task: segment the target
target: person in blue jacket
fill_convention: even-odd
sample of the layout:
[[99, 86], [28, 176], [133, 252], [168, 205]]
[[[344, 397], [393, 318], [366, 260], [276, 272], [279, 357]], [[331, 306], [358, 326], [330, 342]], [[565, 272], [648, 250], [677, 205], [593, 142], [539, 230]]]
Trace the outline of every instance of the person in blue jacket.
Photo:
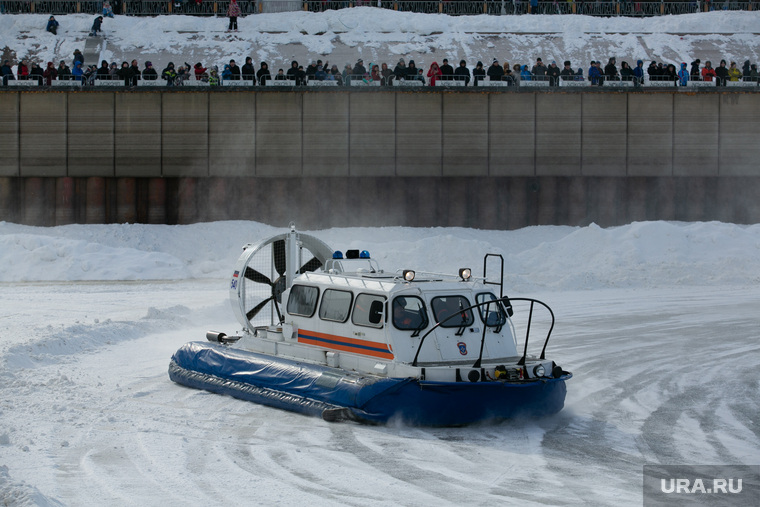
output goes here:
[[683, 62], [680, 69], [678, 73], [679, 85], [682, 86], [687, 86], [687, 82], [689, 81], [690, 74], [687, 68], [687, 63]]
[[597, 85], [602, 86], [602, 74], [597, 62], [592, 61], [588, 73], [588, 78], [592, 85]]
[[53, 35], [57, 35], [57, 29], [59, 25], [59, 23], [55, 20], [54, 16], [51, 15], [47, 23], [46, 31], [52, 33]]
[[527, 65], [523, 65], [521, 69], [521, 71], [520, 75], [521, 81], [531, 81], [532, 75]]
[[82, 68], [82, 64], [83, 65], [81, 61], [77, 60], [78, 61], [75, 61], [74, 67], [71, 71], [72, 76], [73, 76], [76, 81], [82, 81], [82, 79], [84, 72]]
[[643, 85], [644, 79], [644, 75], [643, 60], [637, 60], [637, 65], [633, 72], [635, 78], [634, 81], [634, 86], [639, 86]]

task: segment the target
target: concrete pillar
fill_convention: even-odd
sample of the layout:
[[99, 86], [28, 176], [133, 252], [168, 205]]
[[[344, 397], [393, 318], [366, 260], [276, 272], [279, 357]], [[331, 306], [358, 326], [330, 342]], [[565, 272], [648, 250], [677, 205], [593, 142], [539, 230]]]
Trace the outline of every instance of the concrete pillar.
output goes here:
[[28, 225], [41, 226], [45, 226], [45, 209], [46, 205], [44, 191], [44, 179], [40, 177], [31, 177], [24, 180], [24, 218], [23, 223]]
[[150, 178], [148, 182], [148, 224], [162, 224], [166, 223], [166, 181], [162, 178]]
[[123, 178], [118, 178], [116, 182], [116, 221], [119, 223], [135, 223], [137, 218], [136, 201], [137, 196], [136, 179], [131, 177], [125, 177]]
[[85, 223], [90, 224], [101, 224], [106, 222], [106, 208], [105, 204], [106, 192], [106, 182], [104, 177], [89, 177], [86, 181], [86, 200]]
[[196, 178], [180, 178], [178, 182], [178, 193], [177, 197], [178, 215], [178, 224], [187, 224], [194, 223], [197, 219], [197, 207]]
[[75, 211], [75, 191], [74, 178], [70, 177], [55, 178], [55, 225], [62, 225], [71, 224], [76, 222]]
[[229, 217], [227, 209], [227, 179], [223, 178], [213, 178], [208, 180], [208, 196], [205, 204], [206, 210], [206, 216], [209, 221], [216, 221], [227, 220]]
[[17, 220], [18, 199], [17, 198], [16, 192], [17, 183], [21, 181], [19, 178], [0, 177], [0, 221], [7, 221], [12, 222]]

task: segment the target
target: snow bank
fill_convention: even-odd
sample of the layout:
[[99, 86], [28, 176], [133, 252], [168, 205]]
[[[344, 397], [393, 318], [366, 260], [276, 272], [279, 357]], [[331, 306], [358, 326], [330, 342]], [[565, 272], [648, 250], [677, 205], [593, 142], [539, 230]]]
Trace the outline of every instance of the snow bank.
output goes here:
[[[313, 233], [333, 248], [343, 250], [354, 248], [368, 249], [386, 271], [403, 268], [454, 273], [459, 267], [472, 266], [479, 275], [481, 261], [485, 253], [499, 253], [505, 257], [505, 284], [516, 290], [539, 288], [567, 290], [612, 287], [655, 287], [689, 285], [742, 285], [760, 282], [760, 225], [744, 226], [714, 222], [706, 223], [660, 222], [636, 222], [626, 226], [604, 229], [593, 224], [587, 227], [543, 226], [511, 231], [483, 231], [467, 229], [418, 229], [397, 227], [357, 229], [332, 229]], [[179, 226], [131, 224], [111, 225], [73, 225], [45, 229], [0, 222], [0, 282], [40, 282], [150, 280], [221, 279], [229, 276], [243, 244], [273, 236], [282, 230], [253, 222], [232, 221]]]

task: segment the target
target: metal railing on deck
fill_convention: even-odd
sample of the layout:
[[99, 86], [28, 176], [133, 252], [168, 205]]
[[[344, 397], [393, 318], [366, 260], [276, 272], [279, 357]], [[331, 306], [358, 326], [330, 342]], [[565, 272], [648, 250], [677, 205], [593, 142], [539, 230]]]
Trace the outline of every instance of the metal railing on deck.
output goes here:
[[[552, 14], [578, 14], [609, 17], [616, 16], [642, 17], [726, 10], [754, 11], [760, 9], [760, 1], [718, 1], [696, 0], [668, 1], [602, 0], [561, 0], [539, 1], [537, 7], [531, 7], [529, 0], [289, 0], [239, 0], [239, 4], [243, 15], [294, 11], [322, 12], [327, 10], [366, 6], [407, 12], [467, 15], [487, 14], [494, 15]], [[175, 14], [206, 16], [225, 16], [230, 0], [203, 0], [198, 4], [193, 0], [124, 0], [116, 9], [115, 14], [147, 16]], [[9, 14], [25, 13], [66, 14], [78, 13], [97, 14], [102, 13], [102, 1], [74, 0], [0, 0], [0, 13]]]

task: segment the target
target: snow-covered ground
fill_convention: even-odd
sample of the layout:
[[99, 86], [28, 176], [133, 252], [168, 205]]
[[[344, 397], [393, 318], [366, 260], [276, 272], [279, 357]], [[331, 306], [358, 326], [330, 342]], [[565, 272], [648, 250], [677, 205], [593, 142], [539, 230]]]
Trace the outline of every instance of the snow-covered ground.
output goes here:
[[551, 304], [558, 318], [549, 353], [576, 376], [569, 382], [566, 408], [553, 418], [464, 428], [435, 429], [337, 424], [182, 387], [167, 379], [168, 358], [184, 341], [203, 339], [206, 329], [238, 330], [227, 297], [227, 279], [243, 243], [283, 232], [254, 222], [221, 222], [183, 226], [99, 225], [36, 228], [0, 222], [0, 505], [142, 506], [227, 505], [598, 505], [640, 505], [643, 464], [758, 464], [760, 449], [758, 362], [760, 355], [760, 225], [648, 222], [607, 229], [596, 227], [532, 227], [511, 232], [464, 229], [357, 228], [311, 231], [335, 249], [367, 248], [383, 267], [454, 271], [465, 264], [479, 271], [484, 253], [502, 253], [506, 262], [505, 286], [509, 295], [535, 296]]
[[[471, 69], [479, 59], [487, 67], [493, 60], [532, 65], [539, 56], [545, 62], [571, 60], [573, 67], [588, 69], [590, 61], [617, 57], [618, 67], [623, 60], [634, 66], [637, 59], [670, 63], [712, 60], [714, 68], [721, 59], [737, 61], [740, 68], [746, 59], [756, 64], [759, 58], [760, 11], [717, 12], [648, 18], [605, 18], [576, 15], [466, 16], [427, 15], [365, 7], [319, 13], [299, 12], [251, 15], [239, 20], [239, 33], [226, 33], [226, 17], [198, 17], [178, 15], [150, 17], [117, 16], [105, 19], [103, 26], [106, 37], [97, 46], [97, 61], [87, 60], [88, 64], [99, 64], [101, 60], [120, 62], [137, 59], [141, 67], [149, 59], [159, 71], [169, 62], [222, 66], [234, 58], [241, 66], [247, 56], [252, 56], [256, 69], [265, 60], [274, 74], [278, 68], [288, 69], [293, 59], [304, 65], [319, 59], [338, 65], [339, 69], [362, 58], [365, 63], [387, 63], [392, 69], [400, 58], [415, 60], [418, 68], [428, 68], [431, 63], [447, 58], [454, 67], [464, 58]], [[45, 62], [64, 59], [70, 66], [74, 49], [85, 51], [85, 44], [94, 16], [84, 14], [56, 16], [61, 25], [57, 37], [44, 31], [48, 15], [42, 14], [0, 15], [0, 29], [7, 56], [14, 53], [17, 58], [32, 58], [45, 67]]]

